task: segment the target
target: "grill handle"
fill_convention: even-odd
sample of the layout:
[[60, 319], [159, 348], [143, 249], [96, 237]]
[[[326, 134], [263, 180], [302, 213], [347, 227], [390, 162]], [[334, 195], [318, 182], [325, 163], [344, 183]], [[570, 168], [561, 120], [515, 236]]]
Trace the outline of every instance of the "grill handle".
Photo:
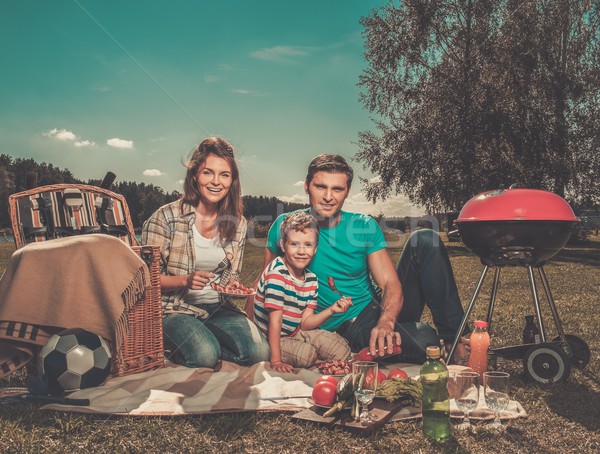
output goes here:
[[461, 241], [461, 239], [460, 234], [458, 229], [450, 231], [449, 231], [447, 235], [448, 235], [448, 239], [451, 241]]

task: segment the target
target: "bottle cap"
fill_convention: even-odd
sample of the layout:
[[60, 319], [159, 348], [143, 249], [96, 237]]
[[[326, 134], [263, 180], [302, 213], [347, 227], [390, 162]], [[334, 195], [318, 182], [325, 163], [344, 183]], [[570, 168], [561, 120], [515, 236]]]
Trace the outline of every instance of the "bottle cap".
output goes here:
[[440, 348], [437, 346], [428, 346], [426, 349], [426, 353], [427, 357], [431, 358], [436, 359], [440, 357]]
[[478, 320], [479, 321], [475, 321], [474, 326], [477, 328], [486, 328], [488, 327], [488, 323], [486, 321]]

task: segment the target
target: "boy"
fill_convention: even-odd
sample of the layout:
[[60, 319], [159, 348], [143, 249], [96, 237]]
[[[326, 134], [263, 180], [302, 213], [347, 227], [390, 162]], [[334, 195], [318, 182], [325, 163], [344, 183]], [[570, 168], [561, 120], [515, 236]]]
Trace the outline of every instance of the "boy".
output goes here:
[[280, 245], [284, 256], [275, 258], [265, 269], [259, 281], [254, 306], [254, 318], [257, 325], [267, 336], [271, 352], [270, 361], [271, 368], [279, 372], [291, 372], [294, 367], [311, 367], [318, 358], [328, 361], [344, 359], [351, 353], [348, 343], [338, 334], [316, 328], [334, 313], [344, 312], [353, 304], [349, 298], [341, 298], [328, 308], [316, 314], [318, 289], [317, 277], [307, 268], [316, 252], [319, 233], [317, 220], [310, 213], [298, 212], [287, 217], [282, 224]]

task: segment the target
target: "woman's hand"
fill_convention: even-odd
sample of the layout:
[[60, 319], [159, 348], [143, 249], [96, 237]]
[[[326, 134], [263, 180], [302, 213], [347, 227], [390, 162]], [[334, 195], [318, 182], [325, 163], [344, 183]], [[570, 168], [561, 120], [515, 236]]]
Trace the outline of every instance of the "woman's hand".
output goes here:
[[271, 361], [270, 363], [270, 367], [276, 371], [282, 373], [289, 373], [293, 371], [293, 367], [290, 365], [281, 361]]
[[211, 280], [215, 275], [209, 271], [203, 270], [197, 270], [187, 276], [186, 282], [186, 286], [191, 290], [202, 290]]

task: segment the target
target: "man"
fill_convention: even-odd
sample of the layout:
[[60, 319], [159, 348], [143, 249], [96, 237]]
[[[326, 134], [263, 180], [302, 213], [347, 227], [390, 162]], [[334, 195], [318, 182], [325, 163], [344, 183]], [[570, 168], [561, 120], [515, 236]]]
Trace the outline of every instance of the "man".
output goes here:
[[[348, 342], [354, 352], [368, 346], [373, 355], [384, 356], [394, 343], [402, 346], [401, 360], [417, 363], [424, 362], [426, 345], [439, 345], [438, 335], [430, 326], [419, 322], [425, 303], [429, 306], [440, 335], [450, 345], [462, 320], [463, 313], [448, 257], [442, 243], [432, 230], [417, 230], [407, 242], [396, 271], [387, 251], [383, 233], [375, 220], [369, 216], [341, 211], [349, 192], [354, 172], [342, 156], [325, 154], [315, 157], [310, 164], [305, 182], [305, 191], [309, 195], [310, 211], [319, 221], [319, 247], [309, 268], [319, 279], [318, 311], [322, 311], [329, 307], [343, 295], [352, 299], [352, 305], [346, 312], [335, 314], [322, 324], [321, 328], [340, 333]], [[270, 228], [265, 256], [265, 266], [281, 253], [279, 246], [280, 226], [287, 213], [278, 217]], [[252, 301], [248, 300], [245, 312], [252, 313]], [[465, 352], [462, 344], [456, 351], [455, 358]], [[330, 284], [333, 279], [334, 289]]]

